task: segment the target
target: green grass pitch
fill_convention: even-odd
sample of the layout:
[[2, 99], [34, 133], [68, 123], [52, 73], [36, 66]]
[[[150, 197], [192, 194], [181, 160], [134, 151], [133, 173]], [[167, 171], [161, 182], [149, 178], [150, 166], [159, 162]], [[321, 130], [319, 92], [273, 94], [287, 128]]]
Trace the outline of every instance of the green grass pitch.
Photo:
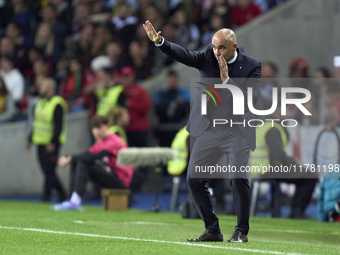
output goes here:
[[[221, 243], [189, 243], [184, 240], [188, 238], [194, 238], [204, 231], [204, 226], [202, 220], [182, 219], [179, 214], [171, 213], [157, 213], [135, 210], [130, 210], [126, 212], [105, 212], [102, 208], [85, 206], [83, 212], [55, 212], [50, 210], [50, 204], [23, 202], [0, 202], [0, 254], [35, 254], [139, 254], [196, 254], [316, 254], [320, 255], [327, 254], [340, 254], [340, 224], [334, 224], [322, 223], [306, 220], [272, 219], [266, 218], [251, 218], [250, 223], [251, 229], [248, 237], [250, 242], [244, 243], [229, 244], [225, 242]], [[235, 216], [220, 216], [220, 226], [225, 239], [231, 236], [236, 220]]]

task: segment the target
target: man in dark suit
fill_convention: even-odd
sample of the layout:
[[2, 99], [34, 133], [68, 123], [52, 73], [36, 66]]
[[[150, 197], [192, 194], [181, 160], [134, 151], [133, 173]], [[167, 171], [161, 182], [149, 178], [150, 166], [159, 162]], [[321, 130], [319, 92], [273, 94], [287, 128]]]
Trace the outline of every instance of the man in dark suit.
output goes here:
[[[197, 238], [187, 240], [192, 242], [213, 241], [223, 241], [223, 236], [220, 230], [218, 219], [213, 210], [207, 185], [208, 178], [192, 178], [196, 166], [207, 166], [217, 162], [225, 153], [227, 157], [228, 165], [236, 168], [238, 173], [228, 173], [233, 192], [234, 209], [237, 216], [237, 223], [234, 233], [228, 242], [248, 242], [250, 203], [251, 193], [248, 180], [245, 174], [239, 172], [240, 168], [247, 165], [250, 149], [255, 150], [255, 128], [243, 124], [230, 126], [212, 124], [213, 119], [231, 119], [236, 122], [247, 124], [247, 120], [253, 119], [253, 115], [245, 105], [245, 115], [233, 115], [233, 107], [231, 94], [223, 92], [221, 95], [224, 107], [209, 107], [212, 100], [208, 100], [208, 111], [207, 115], [201, 115], [201, 98], [196, 96], [190, 115], [187, 129], [191, 136], [196, 138], [191, 153], [188, 169], [188, 185], [196, 206], [205, 224], [206, 232]], [[212, 44], [203, 52], [190, 51], [166, 40], [160, 36], [161, 32], [156, 32], [151, 23], [147, 20], [143, 26], [149, 37], [161, 51], [176, 60], [186, 65], [197, 68], [200, 72], [201, 78], [217, 78], [221, 84], [231, 84], [239, 88], [247, 99], [247, 88], [252, 86], [252, 96], [254, 105], [259, 94], [259, 79], [261, 75], [261, 63], [243, 54], [237, 47], [235, 32], [229, 29], [222, 29], [215, 33], [212, 39]]]

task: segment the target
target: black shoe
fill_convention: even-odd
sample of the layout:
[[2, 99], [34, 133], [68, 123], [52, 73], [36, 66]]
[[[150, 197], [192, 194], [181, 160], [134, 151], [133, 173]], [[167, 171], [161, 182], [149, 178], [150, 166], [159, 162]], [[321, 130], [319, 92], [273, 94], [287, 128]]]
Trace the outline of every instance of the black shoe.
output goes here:
[[248, 242], [248, 240], [247, 235], [244, 234], [240, 231], [238, 230], [237, 229], [229, 240], [226, 241], [229, 242]]
[[210, 233], [206, 230], [201, 236], [195, 239], [187, 239], [187, 241], [192, 242], [222, 242], [223, 240], [223, 235], [222, 233], [218, 234], [212, 234]]

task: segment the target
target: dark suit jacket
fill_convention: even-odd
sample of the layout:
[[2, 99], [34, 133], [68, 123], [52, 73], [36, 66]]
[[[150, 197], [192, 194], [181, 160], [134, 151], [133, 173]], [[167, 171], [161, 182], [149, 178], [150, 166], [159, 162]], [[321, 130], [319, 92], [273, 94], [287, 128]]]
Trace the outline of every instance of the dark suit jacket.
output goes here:
[[[253, 103], [255, 106], [259, 93], [259, 79], [261, 76], [261, 63], [245, 55], [237, 48], [238, 55], [229, 79], [228, 84], [233, 84], [241, 89], [245, 97], [245, 115], [234, 115], [233, 118], [236, 122], [242, 122], [246, 119], [246, 126], [238, 125], [242, 133], [249, 143], [251, 150], [255, 150], [256, 145], [255, 132], [255, 128], [247, 126], [247, 120], [254, 118], [254, 115], [248, 110], [247, 103], [247, 87], [253, 87]], [[196, 68], [200, 71], [200, 78], [216, 78], [220, 79], [221, 83], [219, 67], [211, 45], [210, 44], [204, 52], [190, 51], [176, 44], [169, 42], [164, 39], [163, 45], [159, 47], [161, 51], [176, 60], [188, 66]], [[201, 103], [199, 97], [196, 97], [190, 113], [187, 130], [192, 136], [197, 137], [201, 135], [210, 125], [210, 120], [201, 114]], [[235, 82], [232, 78], [252, 78], [250, 79], [239, 79]], [[190, 128], [190, 122], [195, 124], [195, 128]]]

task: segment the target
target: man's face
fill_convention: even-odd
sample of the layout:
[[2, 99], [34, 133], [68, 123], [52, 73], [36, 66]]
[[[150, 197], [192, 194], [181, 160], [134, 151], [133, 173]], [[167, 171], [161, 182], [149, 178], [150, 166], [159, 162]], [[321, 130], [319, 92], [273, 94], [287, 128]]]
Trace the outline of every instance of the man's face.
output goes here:
[[169, 89], [177, 88], [178, 84], [178, 78], [174, 75], [169, 75], [167, 78], [167, 85]]
[[47, 80], [43, 80], [41, 83], [40, 87], [39, 88], [39, 94], [41, 98], [48, 98], [50, 96], [51, 92], [51, 88], [49, 82]]
[[276, 76], [276, 74], [272, 68], [268, 65], [264, 64], [263, 66], [262, 64], [261, 77], [264, 78], [275, 78]]
[[1, 60], [0, 58], [0, 69], [1, 69], [6, 72], [10, 72], [13, 68], [13, 64], [7, 59], [6, 58], [2, 58]]
[[42, 16], [45, 22], [48, 22], [55, 19], [55, 12], [53, 8], [49, 6], [45, 7], [42, 11]]
[[133, 84], [134, 83], [134, 79], [135, 79], [134, 75], [121, 75], [120, 80], [122, 84], [122, 85], [127, 86], [129, 86]]
[[212, 45], [214, 54], [216, 58], [223, 56], [227, 62], [231, 60], [234, 56], [234, 52], [236, 51], [237, 45], [236, 43], [232, 43], [232, 41], [228, 40], [225, 38], [220, 38], [216, 36], [215, 35], [212, 39]]
[[248, 0], [239, 0], [239, 5], [240, 7], [245, 9], [246, 7], [247, 9], [250, 3], [250, 1]]
[[100, 125], [100, 127], [96, 127], [92, 128], [92, 131], [93, 135], [97, 141], [100, 140], [106, 139], [105, 138], [108, 131], [109, 127], [108, 125], [102, 125], [104, 124]]
[[9, 54], [11, 55], [14, 51], [14, 47], [10, 40], [8, 39], [10, 38], [2, 38], [0, 42], [0, 50], [1, 54], [5, 54], [3, 55]]

